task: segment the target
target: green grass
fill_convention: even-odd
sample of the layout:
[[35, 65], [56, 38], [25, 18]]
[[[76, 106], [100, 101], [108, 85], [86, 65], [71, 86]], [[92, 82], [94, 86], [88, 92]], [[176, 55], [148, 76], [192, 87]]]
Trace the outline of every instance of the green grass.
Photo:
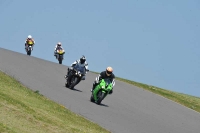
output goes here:
[[17, 81], [13, 78], [8, 76], [0, 71], [0, 133], [7, 133], [107, 133], [109, 132], [98, 125], [68, 110], [62, 105], [56, 103], [48, 99], [43, 96], [37, 91], [34, 92], [22, 85]]
[[[154, 93], [162, 96], [178, 103], [185, 106], [198, 112], [200, 112], [200, 98], [198, 97], [193, 96], [180, 93], [171, 91], [157, 87], [141, 83], [133, 81], [132, 81], [125, 79], [117, 77], [116, 78], [116, 79], [133, 85], [146, 90], [150, 91]], [[96, 72], [92, 72], [97, 74], [99, 73]]]

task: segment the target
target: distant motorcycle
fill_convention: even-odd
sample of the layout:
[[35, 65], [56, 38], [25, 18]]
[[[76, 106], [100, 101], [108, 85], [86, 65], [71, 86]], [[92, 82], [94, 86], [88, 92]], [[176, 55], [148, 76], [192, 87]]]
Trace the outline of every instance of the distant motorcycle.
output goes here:
[[112, 89], [112, 84], [110, 80], [108, 79], [104, 79], [100, 80], [100, 82], [94, 89], [91, 95], [90, 100], [92, 102], [94, 102], [98, 104], [101, 104], [102, 100], [107, 96]]
[[32, 50], [33, 41], [29, 40], [31, 41], [28, 41], [28, 45], [27, 43], [28, 46], [26, 51], [28, 56], [29, 55], [30, 56], [33, 49]]
[[57, 52], [57, 56], [56, 54], [59, 64], [62, 64], [63, 58], [63, 56], [65, 53], [64, 49], [60, 48], [58, 48], [56, 52]]
[[[76, 86], [81, 80], [86, 80], [84, 79], [83, 78], [84, 75], [85, 77], [86, 71], [84, 66], [81, 66], [77, 64], [73, 67], [74, 68], [70, 70], [68, 77], [66, 81], [65, 86], [68, 88], [73, 89], [75, 85]], [[89, 71], [88, 69], [87, 71]]]

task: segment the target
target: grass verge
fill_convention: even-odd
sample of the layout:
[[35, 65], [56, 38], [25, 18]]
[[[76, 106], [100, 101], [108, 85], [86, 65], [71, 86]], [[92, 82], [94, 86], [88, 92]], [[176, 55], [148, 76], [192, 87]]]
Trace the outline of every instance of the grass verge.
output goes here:
[[[193, 96], [180, 93], [171, 91], [157, 87], [141, 83], [125, 79], [117, 77], [116, 78], [117, 80], [125, 82], [133, 85], [146, 90], [150, 91], [154, 93], [162, 96], [178, 103], [185, 106], [198, 112], [200, 112], [200, 98], [198, 97]], [[94, 72], [92, 72], [98, 74], [100, 73]]]
[[33, 91], [20, 84], [20, 83], [13, 78], [5, 74], [0, 71], [0, 132], [25, 133], [47, 133], [45, 132], [52, 133], [110, 133], [98, 125], [89, 121], [82, 117], [68, 110], [62, 105], [56, 103], [48, 99], [41, 95], [40, 95], [38, 91], [33, 92]]

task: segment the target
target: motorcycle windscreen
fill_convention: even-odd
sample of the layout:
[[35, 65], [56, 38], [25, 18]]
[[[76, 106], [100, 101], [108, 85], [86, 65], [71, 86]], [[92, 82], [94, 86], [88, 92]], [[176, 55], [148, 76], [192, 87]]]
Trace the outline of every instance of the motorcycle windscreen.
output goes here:
[[105, 81], [105, 87], [106, 85], [105, 89], [109, 91], [112, 89], [112, 84], [110, 79], [107, 78], [103, 80]]
[[78, 64], [77, 63], [74, 67], [75, 70], [76, 68], [76, 70], [81, 72], [79, 73], [85, 74], [85, 67]]

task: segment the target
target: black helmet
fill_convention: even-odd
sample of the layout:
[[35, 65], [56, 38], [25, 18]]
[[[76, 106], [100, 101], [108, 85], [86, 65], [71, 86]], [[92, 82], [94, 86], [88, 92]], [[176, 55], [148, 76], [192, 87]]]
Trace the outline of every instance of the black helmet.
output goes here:
[[80, 58], [80, 63], [83, 64], [85, 63], [86, 59], [84, 55]]

